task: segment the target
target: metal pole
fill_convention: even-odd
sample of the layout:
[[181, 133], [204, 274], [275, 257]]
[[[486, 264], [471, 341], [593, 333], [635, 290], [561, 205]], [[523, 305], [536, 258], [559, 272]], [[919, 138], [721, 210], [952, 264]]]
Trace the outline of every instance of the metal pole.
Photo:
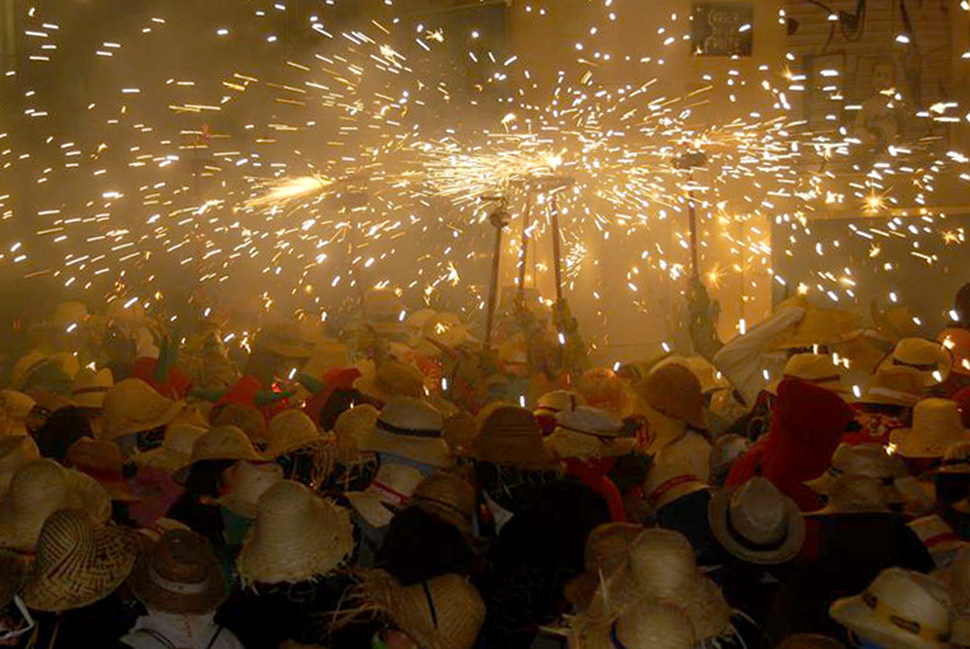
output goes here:
[[[692, 189], [688, 191], [688, 208], [689, 222], [690, 244], [692, 274], [694, 278], [699, 277], [698, 248], [698, 242], [697, 221], [694, 194]], [[693, 170], [690, 171], [689, 183], [693, 184]]]

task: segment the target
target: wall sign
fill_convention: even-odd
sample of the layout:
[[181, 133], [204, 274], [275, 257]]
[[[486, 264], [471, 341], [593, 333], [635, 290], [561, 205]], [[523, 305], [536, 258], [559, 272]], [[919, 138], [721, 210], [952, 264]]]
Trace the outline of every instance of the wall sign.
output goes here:
[[700, 56], [751, 56], [753, 47], [753, 31], [754, 11], [753, 4], [748, 2], [695, 2], [693, 12], [692, 39], [695, 53]]

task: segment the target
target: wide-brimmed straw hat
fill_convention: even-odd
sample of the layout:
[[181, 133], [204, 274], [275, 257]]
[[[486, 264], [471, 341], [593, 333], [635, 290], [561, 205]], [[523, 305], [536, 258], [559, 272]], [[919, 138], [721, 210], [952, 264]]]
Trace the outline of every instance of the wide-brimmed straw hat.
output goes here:
[[26, 552], [33, 551], [45, 519], [59, 509], [71, 508], [85, 510], [98, 524], [107, 521], [111, 514], [110, 498], [105, 490], [93, 479], [79, 472], [63, 468], [53, 461], [44, 459], [35, 461], [22, 466], [12, 478], [8, 492], [0, 502], [0, 547]]
[[207, 460], [231, 460], [262, 461], [262, 457], [255, 449], [250, 440], [242, 430], [237, 427], [229, 425], [222, 425], [210, 429], [196, 439], [193, 444], [191, 459], [192, 463]]
[[333, 430], [335, 443], [338, 448], [363, 450], [363, 445], [376, 424], [381, 412], [372, 405], [362, 404], [350, 408], [339, 415], [335, 421]]
[[612, 522], [599, 525], [590, 532], [586, 539], [584, 573], [567, 583], [564, 588], [566, 598], [578, 611], [588, 607], [599, 585], [623, 565], [635, 540], [644, 529], [642, 525], [623, 522]]
[[336, 342], [325, 341], [317, 344], [308, 360], [301, 370], [302, 373], [320, 380], [329, 369], [336, 367], [345, 367], [349, 364], [349, 352], [347, 346]]
[[24, 601], [28, 607], [39, 611], [58, 612], [83, 607], [99, 601], [113, 592], [130, 574], [136, 559], [136, 543], [134, 534], [125, 529], [98, 522], [85, 512], [71, 509], [61, 509], [47, 518], [39, 535], [33, 572], [24, 590]]
[[136, 378], [129, 378], [116, 383], [105, 395], [102, 408], [104, 421], [103, 428], [104, 436], [111, 440], [122, 436], [152, 430], [164, 426], [174, 420], [184, 407], [184, 403], [174, 401], [163, 396], [153, 389], [148, 383]]
[[778, 490], [769, 480], [755, 476], [739, 487], [728, 487], [715, 494], [709, 504], [709, 519], [714, 535], [728, 552], [750, 563], [771, 565], [788, 562], [800, 552], [805, 536], [805, 524], [797, 504]]
[[965, 541], [937, 514], [932, 514], [910, 521], [907, 525], [917, 536], [929, 552], [937, 567], [948, 566], [957, 552], [970, 545]]
[[484, 602], [473, 585], [465, 578], [455, 574], [447, 574], [410, 586], [403, 586], [388, 574], [381, 571], [369, 571], [362, 576], [361, 583], [356, 590], [356, 597], [367, 610], [382, 612], [389, 617], [395, 627], [411, 638], [423, 649], [471, 649], [475, 646], [486, 615], [486, 608]]
[[259, 409], [252, 404], [231, 402], [213, 410], [211, 414], [211, 422], [213, 426], [222, 426], [227, 425], [236, 427], [243, 431], [255, 447], [264, 447], [268, 441], [267, 436], [267, 426], [265, 417]]
[[137, 465], [157, 468], [168, 473], [176, 473], [192, 463], [192, 452], [195, 441], [207, 432], [206, 428], [189, 424], [173, 423], [167, 427], [161, 446], [157, 448], [135, 455], [132, 459]]
[[654, 528], [643, 531], [634, 542], [623, 566], [598, 589], [586, 616], [592, 628], [610, 623], [636, 603], [644, 599], [658, 599], [682, 609], [690, 619], [697, 641], [726, 634], [731, 631], [731, 609], [717, 586], [699, 572], [693, 548], [684, 536], [672, 530]]
[[855, 312], [844, 310], [820, 308], [801, 298], [792, 301], [794, 306], [799, 306], [805, 309], [805, 316], [787, 331], [776, 338], [773, 348], [777, 350], [809, 348], [816, 345], [827, 346], [841, 342], [846, 336], [859, 328], [860, 316]]
[[20, 468], [28, 463], [41, 458], [40, 452], [32, 437], [26, 436], [9, 436], [0, 438], [0, 495], [6, 493], [13, 477]]
[[[579, 649], [689, 649], [695, 645], [694, 630], [689, 619], [681, 609], [658, 600], [644, 599], [636, 603], [609, 625], [604, 625], [588, 629], [584, 634], [575, 630], [572, 632], [573, 646]], [[575, 629], [583, 628], [580, 624]]]
[[[32, 385], [53, 389], [56, 388], [69, 390], [70, 385], [80, 368], [79, 362], [76, 356], [65, 352], [49, 354], [36, 350], [32, 350], [17, 361], [12, 368], [10, 386], [16, 390], [25, 390]], [[62, 382], [66, 382], [65, 386], [61, 388]]]
[[823, 509], [806, 514], [806, 516], [824, 516], [848, 514], [887, 513], [891, 511], [884, 486], [880, 480], [862, 475], [844, 475], [835, 479], [828, 487], [828, 496], [826, 505]]
[[354, 548], [353, 529], [349, 511], [317, 496], [300, 483], [284, 480], [267, 490], [260, 499], [256, 521], [247, 534], [237, 560], [237, 569], [244, 582], [270, 584], [285, 582], [299, 582], [330, 573], [347, 558]]
[[962, 441], [970, 440], [970, 430], [964, 428], [957, 403], [950, 400], [935, 398], [921, 400], [914, 408], [912, 428], [895, 429], [890, 436], [890, 442], [894, 445], [896, 453], [903, 457], [916, 458], [941, 458], [949, 445]]
[[708, 470], [699, 471], [699, 467], [709, 467], [707, 453], [696, 444], [676, 442], [664, 447], [655, 454], [649, 468], [643, 487], [643, 495], [649, 510], [655, 512], [678, 499], [706, 488]]
[[27, 421], [36, 403], [34, 399], [25, 393], [13, 390], [0, 390], [0, 403], [6, 416], [6, 430], [8, 435], [28, 435]]
[[847, 390], [842, 381], [846, 371], [844, 367], [835, 363], [833, 356], [826, 354], [800, 353], [792, 356], [787, 360], [780, 378], [770, 384], [766, 390], [776, 395], [778, 386], [783, 378], [797, 378], [838, 393], [846, 393]]
[[317, 427], [306, 413], [301, 410], [287, 409], [275, 415], [267, 428], [268, 445], [264, 455], [268, 458], [274, 459], [308, 445], [323, 441], [323, 437]]
[[838, 599], [830, 606], [829, 613], [834, 620], [859, 636], [887, 649], [941, 649], [947, 646], [951, 629], [950, 599], [945, 587], [926, 575], [898, 568], [889, 568], [882, 571], [863, 593], [850, 597]]
[[479, 433], [466, 451], [467, 455], [477, 460], [498, 464], [531, 467], [539, 467], [549, 465], [552, 459], [543, 442], [542, 432], [534, 415], [527, 409], [515, 406], [508, 405], [495, 408], [483, 422]]
[[904, 366], [885, 366], [879, 368], [875, 375], [872, 385], [866, 390], [858, 401], [859, 403], [913, 407], [923, 395], [924, 383], [923, 375], [917, 369]]
[[246, 461], [237, 462], [227, 482], [228, 492], [216, 501], [222, 506], [244, 518], [255, 519], [257, 515], [259, 498], [270, 488], [284, 479], [283, 469], [280, 465], [273, 463], [267, 463], [256, 465]]
[[604, 457], [615, 457], [625, 455], [632, 451], [636, 443], [634, 438], [624, 436], [623, 422], [607, 412], [586, 406], [581, 406], [574, 410], [559, 413], [553, 433], [544, 440], [548, 449], [555, 457], [564, 458], [590, 459]]
[[206, 538], [192, 531], [175, 530], [164, 534], [159, 541], [140, 552], [133, 571], [128, 581], [133, 593], [148, 609], [178, 614], [201, 615], [215, 610], [228, 598], [228, 589], [220, 564], [210, 543]]
[[451, 455], [447, 444], [441, 437], [443, 430], [443, 416], [433, 405], [419, 399], [407, 397], [396, 397], [384, 406], [374, 426], [363, 439], [361, 445], [362, 450], [393, 455], [436, 467], [446, 467], [451, 465]]
[[654, 367], [641, 383], [637, 384], [637, 393], [644, 404], [665, 416], [685, 423], [697, 429], [706, 429], [706, 422], [704, 416], [704, 399], [700, 382], [692, 370], [679, 363], [670, 363]]
[[702, 393], [707, 395], [717, 391], [730, 388], [731, 384], [717, 369], [713, 364], [702, 356], [695, 354], [687, 357], [679, 356], [670, 356], [658, 362], [655, 369], [671, 364], [678, 364], [690, 370], [699, 381]]
[[946, 380], [951, 370], [953, 363], [953, 357], [949, 350], [939, 342], [918, 338], [904, 338], [899, 341], [891, 354], [881, 363], [879, 367], [900, 366], [912, 367], [922, 373], [925, 387], [931, 387], [939, 384]]
[[353, 387], [365, 395], [385, 404], [397, 397], [424, 398], [426, 394], [423, 375], [417, 368], [412, 365], [395, 361], [387, 361], [379, 365], [374, 374], [361, 376], [354, 381]]
[[829, 489], [836, 479], [844, 475], [859, 475], [872, 478], [883, 484], [887, 501], [891, 503], [902, 502], [902, 496], [894, 484], [895, 479], [906, 475], [905, 467], [895, 458], [887, 453], [884, 446], [876, 444], [850, 445], [842, 442], [837, 448], [830, 461], [825, 473], [818, 477], [804, 483], [818, 494], [829, 495]]
[[424, 478], [416, 467], [400, 464], [382, 464], [378, 470], [370, 485], [364, 491], [344, 493], [354, 510], [372, 527], [381, 528], [388, 526], [396, 510], [405, 506], [410, 500], [415, 490]]
[[474, 521], [476, 501], [475, 489], [472, 485], [458, 477], [447, 473], [435, 473], [423, 479], [416, 487], [411, 498], [411, 504], [453, 525], [465, 533], [471, 533]]
[[71, 390], [71, 399], [79, 407], [94, 409], [102, 409], [107, 392], [114, 386], [113, 374], [110, 369], [104, 368], [97, 372], [87, 368], [83, 368], [74, 376], [74, 383]]
[[133, 502], [139, 500], [124, 477], [125, 460], [117, 444], [109, 440], [104, 439], [94, 440], [87, 438], [82, 438], [76, 442], [68, 449], [66, 459], [68, 464], [97, 481], [105, 490], [113, 500], [125, 502]]
[[966, 376], [970, 374], [970, 330], [959, 328], [947, 328], [937, 336], [937, 341], [951, 352], [953, 359], [952, 372]]

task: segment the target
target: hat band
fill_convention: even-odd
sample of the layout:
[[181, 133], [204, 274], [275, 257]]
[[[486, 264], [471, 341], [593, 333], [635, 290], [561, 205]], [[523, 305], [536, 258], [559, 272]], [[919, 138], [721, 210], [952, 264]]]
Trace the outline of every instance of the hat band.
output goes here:
[[868, 390], [867, 395], [870, 396], [881, 396], [896, 399], [914, 405], [918, 402], [919, 397], [910, 393], [890, 389], [881, 387], [873, 387]]
[[195, 595], [204, 593], [209, 587], [212, 579], [208, 577], [201, 582], [189, 583], [173, 581], [164, 577], [158, 572], [154, 566], [150, 566], [149, 571], [150, 578], [153, 583], [164, 590], [174, 593], [184, 595]]
[[620, 639], [618, 635], [618, 623], [619, 619], [615, 620], [610, 627], [610, 641], [613, 649], [628, 649]]
[[378, 419], [376, 427], [391, 434], [405, 436], [429, 438], [440, 438], [441, 434], [441, 430], [423, 429], [415, 429], [395, 426]]
[[463, 520], [471, 518], [469, 514], [461, 510], [457, 505], [438, 499], [426, 496], [414, 496], [413, 501], [423, 501], [442, 507], [459, 515]]
[[425, 595], [434, 629], [438, 629], [438, 619], [436, 607], [434, 601], [433, 595], [430, 589], [429, 583], [423, 580], [422, 585], [423, 591]]
[[815, 384], [821, 384], [833, 382], [841, 382], [841, 377], [839, 374], [812, 378], [808, 378], [795, 375], [786, 375], [786, 377], [797, 378], [804, 381]]
[[938, 369], [939, 363], [911, 363], [900, 360], [895, 357], [892, 358], [893, 365], [898, 366], [904, 366], [914, 368], [922, 372], [930, 372]]
[[756, 543], [745, 536], [737, 530], [729, 513], [726, 517], [726, 526], [728, 531], [735, 541], [749, 550], [761, 552], [768, 552], [778, 550], [782, 548], [788, 540], [787, 528], [785, 534], [779, 541], [770, 543]]
[[647, 498], [648, 504], [652, 507], [663, 498], [663, 496], [675, 488], [686, 484], [702, 482], [697, 477], [691, 474], [683, 474], [669, 479], [660, 484]]
[[950, 531], [930, 536], [923, 540], [924, 545], [932, 552], [933, 550], [933, 546], [948, 542], [959, 541], [963, 541], [954, 531]]
[[391, 504], [399, 505], [408, 500], [408, 496], [383, 483], [376, 480], [372, 480], [370, 487], [381, 496], [383, 500], [390, 501]]
[[946, 642], [950, 634], [945, 630], [937, 629], [910, 619], [901, 615], [892, 607], [881, 600], [867, 589], [862, 595], [862, 600], [878, 619], [882, 620], [907, 633], [932, 642]]

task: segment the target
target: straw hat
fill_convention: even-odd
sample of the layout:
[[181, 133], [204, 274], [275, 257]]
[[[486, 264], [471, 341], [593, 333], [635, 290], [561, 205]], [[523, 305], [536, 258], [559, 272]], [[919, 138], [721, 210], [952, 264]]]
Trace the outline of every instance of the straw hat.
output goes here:
[[529, 467], [548, 466], [552, 460], [543, 442], [542, 432], [533, 414], [525, 408], [508, 405], [495, 408], [483, 422], [480, 432], [467, 450], [467, 455], [477, 460], [501, 464]]
[[228, 598], [228, 589], [220, 564], [210, 543], [206, 538], [192, 531], [175, 530], [164, 534], [161, 539], [139, 555], [128, 583], [135, 595], [148, 609], [178, 614], [201, 615], [215, 610]]
[[684, 367], [694, 374], [700, 384], [702, 393], [707, 395], [720, 390], [729, 389], [732, 385], [717, 369], [713, 364], [702, 356], [696, 354], [687, 357], [677, 356], [670, 356], [659, 361], [654, 369], [658, 369], [667, 365], [676, 364]]
[[350, 364], [349, 359], [349, 352], [347, 346], [336, 342], [327, 341], [317, 344], [308, 360], [300, 372], [316, 379], [321, 379], [328, 370], [335, 367], [345, 367]]
[[653, 368], [637, 389], [639, 396], [646, 405], [669, 418], [686, 423], [697, 429], [706, 429], [704, 414], [704, 399], [699, 381], [693, 372], [682, 364], [671, 363]]
[[287, 409], [275, 415], [267, 428], [267, 436], [269, 440], [265, 457], [274, 459], [297, 449], [320, 441], [324, 439], [317, 427], [306, 413], [301, 410]]
[[919, 370], [923, 376], [925, 387], [932, 387], [946, 380], [951, 370], [953, 363], [953, 357], [949, 350], [939, 342], [918, 338], [903, 338], [896, 345], [895, 349], [882, 363], [879, 367], [898, 366], [907, 366]]
[[283, 468], [275, 463], [268, 463], [257, 465], [243, 461], [236, 464], [227, 482], [228, 492], [217, 500], [220, 505], [244, 518], [254, 519], [257, 517], [258, 503], [261, 496], [270, 488], [284, 479]]
[[910, 521], [907, 525], [918, 537], [930, 553], [938, 567], [948, 566], [956, 553], [969, 545], [937, 514], [932, 514]]
[[556, 390], [542, 395], [537, 402], [537, 406], [534, 412], [535, 416], [550, 416], [554, 417], [563, 411], [574, 410], [580, 406], [586, 405], [584, 398], [579, 393], [568, 390]]
[[957, 442], [970, 439], [970, 431], [964, 428], [957, 403], [949, 400], [934, 398], [921, 400], [914, 408], [912, 428], [893, 430], [889, 438], [896, 452], [903, 457], [920, 458], [935, 458], [943, 456], [948, 446]]
[[700, 574], [692, 547], [684, 536], [672, 530], [655, 528], [645, 530], [636, 539], [623, 566], [599, 588], [589, 609], [588, 616], [591, 625], [609, 624], [633, 605], [644, 598], [657, 599], [682, 609], [690, 620], [698, 641], [728, 633], [731, 629], [731, 609], [715, 584]]
[[582, 610], [589, 606], [597, 588], [605, 579], [623, 565], [635, 540], [645, 530], [642, 525], [623, 522], [612, 522], [599, 525], [591, 531], [587, 537], [585, 547], [585, 567], [583, 573], [566, 584], [564, 590], [566, 598], [576, 608]]
[[244, 581], [271, 584], [283, 582], [299, 582], [327, 574], [337, 568], [354, 549], [353, 528], [348, 511], [318, 497], [300, 483], [284, 480], [267, 490], [260, 499], [256, 521], [247, 534], [237, 560], [237, 569]]
[[125, 461], [117, 444], [109, 440], [94, 440], [87, 438], [81, 438], [68, 449], [66, 459], [69, 465], [97, 481], [105, 490], [112, 500], [128, 502], [133, 502], [139, 500], [124, 477], [124, 471]]
[[298, 324], [286, 322], [272, 325], [261, 330], [256, 339], [256, 346], [286, 358], [307, 359], [311, 356], [314, 346], [313, 341], [308, 340]]
[[192, 463], [192, 452], [195, 441], [207, 432], [206, 428], [189, 424], [177, 423], [168, 424], [161, 446], [152, 450], [135, 455], [132, 459], [137, 465], [157, 468], [168, 473], [175, 473]]
[[259, 409], [250, 404], [231, 402], [213, 410], [211, 414], [211, 422], [213, 426], [233, 426], [243, 431], [254, 446], [263, 447], [268, 441], [266, 419]]
[[104, 435], [111, 440], [122, 436], [155, 429], [166, 425], [174, 419], [184, 407], [184, 403], [173, 401], [159, 394], [148, 383], [136, 378], [131, 378], [120, 381], [107, 391], [103, 401]]
[[104, 489], [88, 476], [73, 470], [63, 468], [51, 460], [42, 459], [24, 465], [14, 474], [7, 493], [0, 502], [0, 547], [27, 552], [32, 551], [37, 542], [38, 536], [47, 517], [59, 509], [70, 508], [85, 510], [98, 524], [107, 521], [111, 514], [110, 498]]
[[919, 401], [922, 396], [924, 385], [923, 375], [916, 369], [911, 367], [890, 365], [881, 367], [877, 371], [872, 384], [858, 401], [864, 404], [880, 404], [912, 407]]
[[0, 403], [6, 416], [7, 435], [28, 435], [27, 422], [31, 412], [36, 404], [35, 400], [25, 393], [12, 390], [0, 390]]
[[136, 543], [133, 534], [124, 529], [100, 523], [81, 510], [63, 509], [52, 514], [43, 525], [39, 535], [33, 573], [24, 590], [24, 602], [30, 608], [41, 611], [58, 612], [87, 606], [108, 596], [127, 578], [133, 567], [136, 556]]
[[947, 328], [937, 336], [937, 341], [950, 351], [953, 357], [952, 372], [966, 376], [970, 374], [970, 330], [959, 328]]
[[87, 368], [83, 368], [75, 375], [71, 393], [71, 397], [74, 403], [80, 407], [95, 409], [101, 409], [107, 392], [114, 384], [113, 374], [110, 369], [104, 368], [96, 372]]
[[443, 425], [443, 437], [453, 453], [464, 453], [466, 448], [472, 445], [479, 434], [479, 425], [476, 417], [466, 412], [459, 412], [446, 418]]
[[787, 332], [775, 339], [774, 350], [808, 348], [816, 345], [830, 345], [840, 342], [849, 334], [858, 328], [860, 318], [858, 314], [850, 311], [820, 308], [804, 300], [799, 300], [793, 305], [805, 308], [805, 316]]
[[882, 482], [874, 478], [862, 475], [844, 475], [835, 479], [828, 487], [828, 497], [826, 505], [823, 509], [805, 515], [808, 516], [824, 516], [842, 514], [880, 513], [887, 513], [891, 511]]
[[362, 450], [365, 439], [370, 436], [370, 432], [377, 423], [380, 413], [374, 406], [368, 404], [353, 406], [339, 415], [334, 424], [334, 433], [335, 443], [338, 448], [355, 449]]
[[453, 475], [445, 473], [436, 473], [424, 478], [416, 487], [411, 498], [411, 504], [453, 525], [464, 532], [471, 534], [475, 516], [476, 496], [474, 487], [467, 482]]
[[787, 360], [780, 378], [768, 386], [767, 390], [773, 394], [777, 394], [777, 388], [783, 378], [790, 377], [798, 378], [838, 393], [846, 393], [847, 391], [843, 384], [842, 379], [846, 372], [845, 368], [834, 363], [832, 355], [824, 354], [800, 353], [792, 356]]
[[957, 442], [948, 446], [944, 454], [941, 466], [933, 470], [932, 473], [953, 474], [970, 474], [970, 440]]
[[592, 628], [580, 639], [573, 635], [579, 649], [691, 649], [695, 643], [694, 631], [689, 619], [682, 610], [672, 605], [649, 599], [643, 599], [633, 605], [610, 625]]
[[849, 445], [845, 443], [840, 443], [833, 455], [825, 472], [819, 477], [804, 483], [818, 494], [828, 495], [831, 486], [838, 477], [845, 475], [859, 475], [875, 479], [883, 486], [888, 502], [902, 502], [902, 496], [893, 483], [894, 479], [905, 475], [905, 467], [901, 466], [897, 458], [890, 456], [882, 445], [874, 444]]
[[947, 646], [951, 628], [948, 592], [943, 586], [926, 575], [897, 568], [889, 568], [882, 571], [862, 594], [836, 600], [828, 611], [834, 620], [862, 638], [867, 639], [886, 649], [941, 649]]
[[423, 374], [415, 366], [395, 361], [387, 361], [379, 365], [374, 374], [359, 377], [354, 382], [353, 387], [362, 393], [382, 403], [387, 403], [395, 397], [425, 398], [426, 393]]
[[583, 397], [588, 405], [602, 409], [620, 417], [626, 416], [629, 412], [632, 400], [632, 395], [626, 383], [610, 368], [600, 367], [587, 370], [577, 380], [576, 389]]
[[447, 574], [410, 586], [403, 586], [388, 574], [381, 571], [371, 571], [365, 573], [356, 594], [366, 608], [384, 612], [398, 629], [414, 640], [423, 649], [472, 649], [475, 645], [486, 616], [485, 604], [475, 588], [464, 578], [455, 574]]
[[656, 512], [668, 504], [680, 498], [707, 488], [706, 478], [709, 470], [701, 472], [699, 468], [707, 463], [708, 457], [697, 457], [701, 450], [694, 445], [676, 442], [661, 449], [654, 456], [647, 473], [643, 489], [644, 498], [651, 512]]
[[450, 466], [451, 462], [450, 451], [445, 441], [441, 437], [443, 430], [443, 418], [440, 412], [430, 404], [419, 399], [406, 397], [396, 397], [384, 406], [374, 426], [363, 439], [361, 445], [362, 450], [393, 455], [431, 466], [442, 467]]
[[572, 411], [563, 411], [557, 417], [556, 427], [552, 435], [545, 439], [546, 446], [553, 455], [559, 458], [589, 459], [603, 457], [615, 457], [625, 455], [633, 451], [636, 443], [634, 438], [622, 436], [624, 432], [622, 422], [612, 415], [604, 411], [585, 406], [581, 406]]
[[[61, 380], [66, 380], [69, 384], [80, 369], [80, 365], [76, 357], [72, 354], [63, 352], [48, 355], [37, 350], [32, 350], [18, 360], [12, 369], [10, 384], [13, 389], [18, 390], [24, 389], [29, 383], [43, 372], [49, 373]], [[49, 383], [45, 379], [41, 384]], [[50, 385], [41, 385], [46, 388]]]
[[409, 502], [415, 490], [424, 478], [419, 470], [413, 466], [398, 464], [382, 464], [366, 490], [358, 492], [352, 491], [344, 494], [358, 515], [365, 520], [368, 525], [375, 528], [383, 528], [390, 524], [395, 509], [401, 508]]
[[797, 556], [803, 544], [805, 536], [805, 524], [797, 504], [780, 492], [774, 484], [762, 477], [755, 477], [738, 487], [728, 487], [715, 494], [709, 504], [709, 519], [713, 533], [724, 548], [733, 555], [750, 563], [767, 565], [785, 563]]
[[13, 477], [21, 467], [33, 461], [41, 459], [39, 449], [31, 436], [7, 436], [0, 438], [0, 495], [6, 493]]
[[192, 463], [207, 460], [238, 460], [259, 461], [263, 459], [255, 449], [249, 439], [242, 430], [237, 427], [229, 425], [213, 427], [197, 438], [193, 444], [191, 459]]

